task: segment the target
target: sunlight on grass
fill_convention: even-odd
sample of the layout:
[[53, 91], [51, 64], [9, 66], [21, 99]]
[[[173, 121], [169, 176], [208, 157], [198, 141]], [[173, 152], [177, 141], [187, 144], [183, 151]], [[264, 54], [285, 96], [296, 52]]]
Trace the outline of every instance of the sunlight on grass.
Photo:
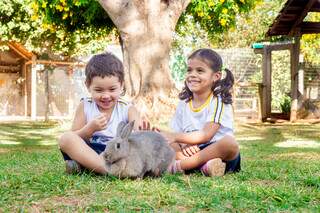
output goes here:
[[308, 153], [300, 152], [294, 152], [290, 153], [286, 153], [276, 154], [274, 155], [274, 159], [284, 158], [285, 159], [298, 159], [311, 160], [315, 160], [320, 161], [320, 153], [314, 152], [306, 152]]
[[39, 142], [39, 146], [40, 145], [48, 146], [57, 145], [57, 141], [55, 140], [46, 140]]
[[20, 142], [8, 140], [2, 140], [1, 139], [0, 144], [7, 145], [18, 145], [22, 143]]
[[292, 147], [301, 148], [318, 148], [320, 147], [320, 143], [317, 142], [312, 140], [286, 140], [286, 141], [274, 144], [274, 146], [279, 147], [283, 147], [288, 148]]
[[248, 147], [244, 145], [239, 144], [240, 150], [244, 150], [249, 148]]
[[255, 136], [246, 136], [248, 137], [242, 136], [244, 137], [237, 137], [237, 140], [240, 141], [250, 141], [263, 140], [264, 138], [265, 137]]

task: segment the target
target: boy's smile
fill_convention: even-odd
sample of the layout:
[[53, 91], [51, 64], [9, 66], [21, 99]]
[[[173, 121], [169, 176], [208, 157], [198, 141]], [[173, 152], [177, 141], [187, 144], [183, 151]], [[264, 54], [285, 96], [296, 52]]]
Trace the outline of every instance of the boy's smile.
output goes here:
[[119, 80], [118, 77], [114, 76], [107, 76], [103, 77], [95, 76], [94, 78], [93, 76], [91, 83], [88, 87], [88, 89], [91, 94], [93, 99], [96, 103], [98, 107], [101, 112], [108, 112], [108, 111], [113, 109], [119, 98], [122, 90], [122, 85]]

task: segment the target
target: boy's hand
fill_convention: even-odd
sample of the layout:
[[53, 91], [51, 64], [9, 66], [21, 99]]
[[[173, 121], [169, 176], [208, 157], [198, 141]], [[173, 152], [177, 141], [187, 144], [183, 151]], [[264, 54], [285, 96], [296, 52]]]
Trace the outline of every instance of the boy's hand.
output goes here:
[[200, 149], [197, 145], [188, 145], [186, 146], [182, 149], [182, 151], [183, 155], [187, 157], [191, 157], [192, 156], [201, 150]]
[[101, 114], [101, 115], [92, 120], [87, 124], [89, 129], [94, 132], [102, 130], [106, 128], [108, 121], [109, 120], [107, 116], [103, 114]]

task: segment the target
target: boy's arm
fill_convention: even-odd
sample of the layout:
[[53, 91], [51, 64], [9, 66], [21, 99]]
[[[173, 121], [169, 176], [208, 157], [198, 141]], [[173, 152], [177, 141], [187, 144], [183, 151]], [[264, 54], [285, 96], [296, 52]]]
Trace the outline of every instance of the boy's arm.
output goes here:
[[72, 125], [71, 131], [75, 132], [78, 136], [87, 141], [88, 140], [91, 138], [94, 132], [95, 131], [91, 129], [89, 125], [86, 125], [86, 118], [84, 112], [84, 105], [82, 101], [77, 108], [76, 111]]
[[206, 123], [203, 129], [197, 131], [186, 133], [172, 133], [164, 132], [163, 134], [167, 139], [170, 143], [179, 143], [190, 144], [192, 145], [205, 143], [211, 140], [212, 136], [213, 137], [220, 127], [220, 124], [211, 122], [207, 122], [209, 123]]

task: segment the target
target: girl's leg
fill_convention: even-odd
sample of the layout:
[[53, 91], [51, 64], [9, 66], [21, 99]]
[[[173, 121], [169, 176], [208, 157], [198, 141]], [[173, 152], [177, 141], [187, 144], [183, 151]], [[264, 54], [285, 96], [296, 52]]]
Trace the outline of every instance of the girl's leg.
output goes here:
[[218, 141], [210, 145], [209, 146], [190, 157], [184, 159], [180, 161], [180, 168], [183, 170], [188, 170], [196, 168], [204, 164], [208, 161], [215, 158], [219, 158], [225, 161], [233, 160], [234, 159], [238, 156], [239, 152], [239, 147], [234, 137], [230, 136], [225, 136], [225, 137]]
[[67, 154], [74, 160], [78, 162], [83, 166], [95, 172], [102, 174], [106, 174], [106, 169], [105, 162], [102, 156], [99, 155], [86, 144], [82, 138], [81, 138], [76, 134], [72, 132], [67, 132], [62, 135], [59, 140], [59, 146], [61, 150]]

